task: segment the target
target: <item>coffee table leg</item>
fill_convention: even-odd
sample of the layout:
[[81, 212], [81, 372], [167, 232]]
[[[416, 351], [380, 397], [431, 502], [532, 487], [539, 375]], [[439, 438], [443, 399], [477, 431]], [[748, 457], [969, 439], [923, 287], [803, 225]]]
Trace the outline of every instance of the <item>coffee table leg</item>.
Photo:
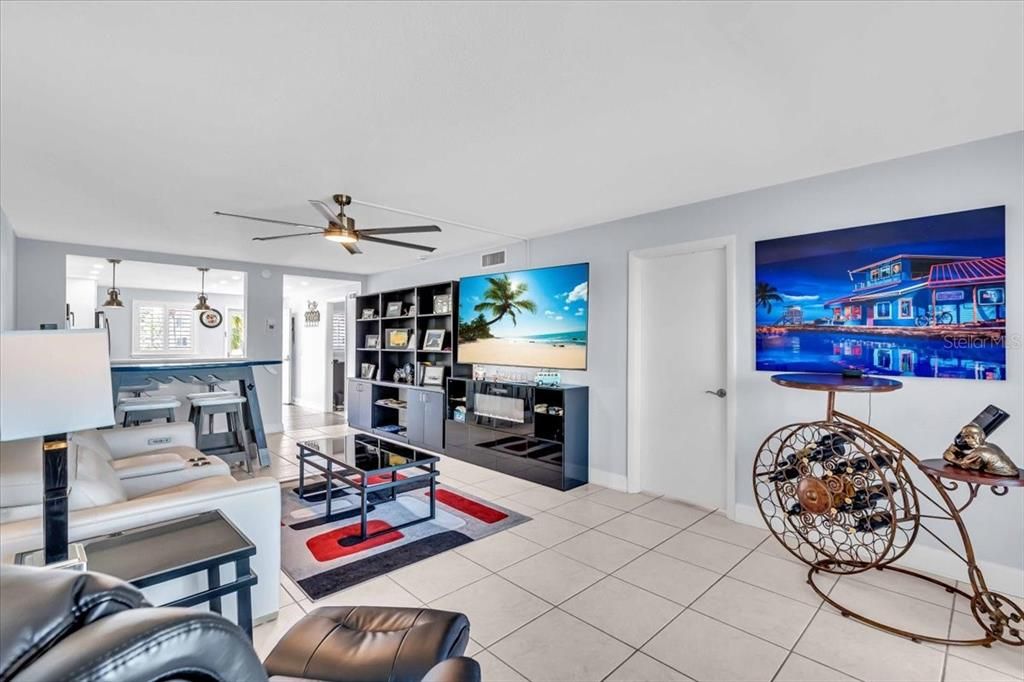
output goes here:
[[331, 460], [327, 459], [326, 490], [326, 519], [330, 521], [331, 512], [332, 490], [332, 481], [333, 477], [332, 472]]
[[[390, 490], [391, 494], [391, 501], [397, 501], [397, 495], [396, 488], [392, 487]], [[397, 471], [392, 471], [391, 476], [391, 482], [394, 483], [397, 481]]]
[[[252, 641], [252, 620], [251, 597], [251, 588], [247, 586], [237, 591], [237, 624]], [[249, 558], [245, 558], [235, 561], [236, 579], [240, 579], [250, 574]]]
[[[208, 589], [212, 590], [220, 586], [220, 566], [215, 566], [207, 569], [208, 585]], [[222, 603], [221, 598], [217, 597], [209, 601], [211, 611], [218, 614], [222, 614]]]
[[361, 510], [360, 533], [360, 540], [364, 542], [367, 538], [367, 512], [368, 494], [367, 489], [364, 484], [360, 489], [361, 493]]
[[304, 499], [304, 461], [305, 463], [304, 451], [300, 448], [298, 457], [299, 461], [299, 479], [298, 494], [300, 499]]
[[431, 461], [430, 470], [430, 496], [429, 494], [430, 502], [430, 519], [435, 519], [436, 515], [436, 464]]

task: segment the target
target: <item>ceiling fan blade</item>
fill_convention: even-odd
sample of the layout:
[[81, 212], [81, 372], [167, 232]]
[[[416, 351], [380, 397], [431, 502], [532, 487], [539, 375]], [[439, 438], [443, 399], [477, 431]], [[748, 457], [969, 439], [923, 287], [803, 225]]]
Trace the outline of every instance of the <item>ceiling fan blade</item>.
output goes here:
[[366, 241], [419, 250], [427, 252], [432, 252], [436, 250], [436, 248], [417, 244], [386, 239], [381, 238], [360, 233], [360, 240]]
[[332, 224], [342, 226], [336, 215], [331, 210], [329, 206], [323, 202], [318, 200], [309, 200], [310, 205]]
[[311, 232], [309, 233], [290, 234], [264, 237], [253, 237], [252, 241], [265, 241], [281, 239], [285, 238], [309, 236], [322, 236], [322, 232]]
[[268, 223], [297, 227], [304, 227], [322, 231], [324, 229], [320, 226], [315, 226], [294, 222], [262, 218], [251, 216], [217, 211], [213, 211], [215, 215], [227, 216]]
[[350, 254], [355, 255], [361, 254], [363, 253], [356, 244], [346, 243], [341, 244]]
[[441, 227], [434, 225], [426, 225], [422, 226], [389, 227], [379, 228], [362, 229], [356, 230], [361, 234], [372, 235], [395, 234], [420, 233], [435, 232], [441, 232]]

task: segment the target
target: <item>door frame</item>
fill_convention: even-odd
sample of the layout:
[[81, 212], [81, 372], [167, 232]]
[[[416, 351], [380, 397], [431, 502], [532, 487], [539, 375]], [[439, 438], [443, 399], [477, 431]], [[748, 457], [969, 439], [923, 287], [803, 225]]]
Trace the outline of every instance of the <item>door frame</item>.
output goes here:
[[736, 293], [737, 289], [736, 242], [735, 235], [692, 241], [664, 246], [630, 251], [628, 255], [627, 369], [627, 492], [640, 492], [637, 470], [644, 443], [643, 435], [637, 427], [639, 417], [644, 411], [640, 381], [644, 367], [641, 350], [643, 337], [641, 303], [643, 299], [642, 284], [643, 261], [655, 258], [680, 255], [709, 250], [724, 249], [725, 309], [725, 385], [727, 393], [725, 400], [725, 455], [726, 513], [730, 519], [735, 519], [736, 501], [736, 378], [737, 354]]

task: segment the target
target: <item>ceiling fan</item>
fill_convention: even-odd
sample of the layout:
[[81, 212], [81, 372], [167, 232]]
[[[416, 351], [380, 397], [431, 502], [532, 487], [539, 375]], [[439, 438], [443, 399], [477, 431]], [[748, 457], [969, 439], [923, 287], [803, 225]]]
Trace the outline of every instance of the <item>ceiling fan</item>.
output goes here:
[[307, 228], [316, 231], [311, 232], [263, 237], [253, 237], [253, 241], [265, 241], [304, 236], [321, 236], [330, 241], [340, 243], [349, 253], [354, 255], [363, 253], [356, 244], [360, 241], [372, 242], [429, 252], [436, 251], [435, 247], [383, 238], [379, 235], [440, 232], [441, 228], [436, 225], [431, 225], [357, 229], [353, 218], [344, 214], [345, 208], [353, 202], [349, 195], [335, 194], [332, 198], [339, 208], [339, 212], [335, 215], [327, 204], [318, 200], [308, 201], [328, 222], [327, 227], [322, 227], [293, 222], [215, 211], [215, 215], [227, 216], [268, 223]]

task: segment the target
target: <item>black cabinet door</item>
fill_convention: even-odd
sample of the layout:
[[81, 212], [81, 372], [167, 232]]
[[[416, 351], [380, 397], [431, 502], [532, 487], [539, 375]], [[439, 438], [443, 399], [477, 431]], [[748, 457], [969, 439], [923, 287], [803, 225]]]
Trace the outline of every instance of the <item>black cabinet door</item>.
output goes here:
[[445, 417], [444, 394], [437, 392], [423, 392], [423, 438], [422, 442], [425, 447], [434, 451], [441, 452], [444, 446], [444, 425]]
[[406, 436], [410, 444], [421, 445], [425, 445], [424, 441], [425, 419], [425, 406], [426, 404], [424, 400], [425, 392], [410, 389], [407, 394], [406, 421]]

